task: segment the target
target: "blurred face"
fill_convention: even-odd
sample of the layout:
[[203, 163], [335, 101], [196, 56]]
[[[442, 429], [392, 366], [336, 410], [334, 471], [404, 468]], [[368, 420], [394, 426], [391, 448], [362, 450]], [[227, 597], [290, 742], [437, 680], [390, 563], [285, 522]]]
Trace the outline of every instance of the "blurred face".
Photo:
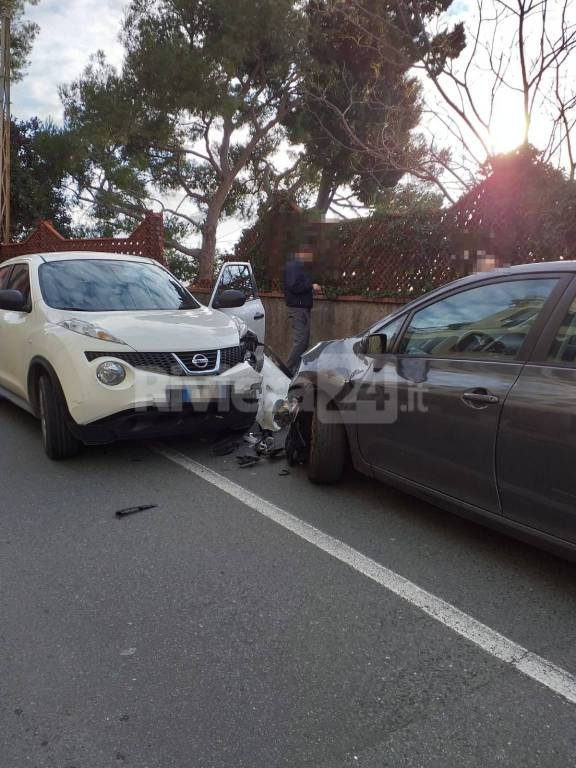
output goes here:
[[314, 257], [312, 251], [304, 249], [306, 250], [301, 250], [296, 253], [296, 257], [301, 261], [307, 263], [312, 262]]

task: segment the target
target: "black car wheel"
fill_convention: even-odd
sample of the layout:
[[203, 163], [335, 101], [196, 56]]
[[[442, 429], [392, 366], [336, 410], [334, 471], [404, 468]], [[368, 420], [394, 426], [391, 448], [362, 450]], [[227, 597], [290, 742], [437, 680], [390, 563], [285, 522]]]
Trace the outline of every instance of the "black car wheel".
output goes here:
[[39, 412], [42, 429], [42, 434], [44, 449], [48, 457], [53, 460], [59, 460], [68, 458], [77, 454], [80, 448], [80, 443], [71, 432], [68, 426], [66, 418], [66, 407], [63, 396], [57, 387], [56, 388], [48, 375], [41, 375], [38, 388], [39, 404]]
[[344, 471], [347, 455], [347, 440], [345, 428], [340, 418], [337, 410], [327, 410], [325, 407], [326, 399], [319, 393], [312, 419], [310, 433], [308, 468], [308, 476], [311, 482], [318, 484], [333, 484], [339, 481]]

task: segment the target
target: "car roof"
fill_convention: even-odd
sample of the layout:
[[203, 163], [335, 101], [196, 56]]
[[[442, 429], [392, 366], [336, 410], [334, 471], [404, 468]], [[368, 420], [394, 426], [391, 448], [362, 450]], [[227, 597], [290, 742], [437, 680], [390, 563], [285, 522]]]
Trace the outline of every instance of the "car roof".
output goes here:
[[2, 266], [24, 261], [37, 264], [42, 263], [75, 260], [110, 260], [132, 262], [142, 262], [146, 263], [155, 262], [151, 258], [137, 255], [86, 251], [68, 251], [64, 252], [45, 252], [33, 254], [24, 254], [20, 256], [12, 258], [0, 264]]
[[556, 261], [546, 261], [529, 263], [511, 266], [499, 267], [489, 271], [476, 273], [468, 277], [471, 278], [483, 279], [487, 277], [521, 273], [528, 273], [546, 271], [557, 271], [576, 272], [576, 260], [558, 260]]
[[500, 267], [487, 271], [474, 273], [445, 284], [421, 296], [417, 297], [416, 301], [429, 298], [442, 293], [449, 289], [472, 284], [500, 277], [504, 277], [508, 276], [512, 277], [525, 274], [530, 275], [536, 275], [543, 272], [563, 272], [570, 273], [576, 272], [576, 260], [557, 260], [559, 261], [538, 262], [512, 266]]
[[[416, 306], [449, 292], [456, 288], [474, 285], [474, 284], [500, 277], [524, 275], [536, 275], [540, 273], [576, 273], [576, 260], [557, 260], [559, 261], [539, 262], [496, 268], [488, 271], [475, 273], [444, 284], [428, 292], [418, 296], [396, 309], [384, 318], [386, 322], [391, 321], [405, 312], [412, 311]], [[382, 319], [370, 327], [375, 327], [382, 324]]]

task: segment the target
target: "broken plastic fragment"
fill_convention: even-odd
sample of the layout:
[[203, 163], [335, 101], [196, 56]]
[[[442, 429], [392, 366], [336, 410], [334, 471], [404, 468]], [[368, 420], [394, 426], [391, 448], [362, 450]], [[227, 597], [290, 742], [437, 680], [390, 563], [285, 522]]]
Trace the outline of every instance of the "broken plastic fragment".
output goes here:
[[118, 518], [122, 518], [134, 514], [152, 509], [157, 508], [157, 505], [151, 504], [153, 505], [142, 505], [124, 509], [116, 511], [115, 516]]
[[262, 393], [256, 420], [263, 431], [276, 432], [282, 428], [274, 421], [275, 410], [278, 406], [279, 401], [282, 403], [286, 401], [291, 380], [272, 360], [268, 355], [265, 355], [262, 370]]

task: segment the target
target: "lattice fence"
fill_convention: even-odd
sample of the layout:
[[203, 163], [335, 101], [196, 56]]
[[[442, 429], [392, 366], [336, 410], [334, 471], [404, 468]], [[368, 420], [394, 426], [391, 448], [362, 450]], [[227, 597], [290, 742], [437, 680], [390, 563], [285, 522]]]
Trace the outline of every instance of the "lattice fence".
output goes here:
[[[395, 297], [407, 299], [421, 294], [471, 271], [473, 260], [465, 257], [480, 245], [468, 237], [466, 244], [446, 235], [446, 213], [435, 212], [338, 222], [309, 221], [303, 225], [306, 214], [291, 212], [291, 218], [287, 219], [286, 211], [273, 209], [252, 228], [245, 232], [235, 251], [234, 258], [251, 261], [254, 265], [259, 284], [271, 289], [281, 288], [282, 265], [297, 241], [304, 239], [312, 243], [316, 256], [314, 268], [316, 280], [322, 284], [326, 296], [353, 295], [368, 297]], [[269, 236], [274, 232], [274, 242]]]
[[48, 221], [41, 221], [38, 226], [24, 242], [5, 244], [0, 245], [0, 262], [15, 257], [35, 253], [83, 251], [91, 251], [143, 256], [155, 259], [161, 263], [165, 264], [164, 255], [163, 218], [161, 214], [150, 212], [132, 234], [125, 238], [67, 239], [61, 236]]
[[389, 217], [385, 220], [373, 220], [355, 221], [331, 226], [320, 250], [319, 266], [326, 291], [335, 295], [390, 296], [409, 298], [423, 293], [460, 276], [466, 272], [466, 266], [457, 254], [451, 253], [443, 228], [442, 216], [431, 215], [426, 217]]

